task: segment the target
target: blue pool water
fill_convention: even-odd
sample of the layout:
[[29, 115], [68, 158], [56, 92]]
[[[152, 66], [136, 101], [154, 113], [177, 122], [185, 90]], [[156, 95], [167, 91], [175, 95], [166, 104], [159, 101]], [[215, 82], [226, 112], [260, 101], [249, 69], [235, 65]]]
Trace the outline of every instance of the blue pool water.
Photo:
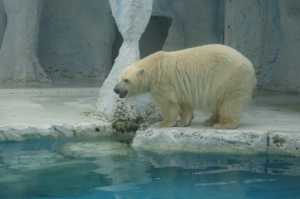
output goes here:
[[31, 141], [16, 143], [17, 142], [0, 143], [0, 198], [78, 198], [150, 199], [196, 198], [211, 199], [215, 198], [226, 199], [255, 199], [295, 199], [300, 198], [300, 160], [290, 157], [271, 157], [259, 156], [253, 157], [214, 155], [210, 154], [180, 153], [170, 153], [164, 152], [160, 154], [131, 149], [130, 145], [131, 139], [122, 137], [110, 137], [90, 140]]

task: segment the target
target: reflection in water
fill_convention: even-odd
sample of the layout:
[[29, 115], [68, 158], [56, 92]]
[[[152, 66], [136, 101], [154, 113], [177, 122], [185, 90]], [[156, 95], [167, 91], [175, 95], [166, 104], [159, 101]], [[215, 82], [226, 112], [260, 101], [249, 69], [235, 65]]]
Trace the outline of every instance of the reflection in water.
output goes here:
[[87, 195], [87, 190], [96, 186], [105, 186], [110, 184], [110, 180], [105, 178], [105, 176], [98, 176], [92, 171], [98, 167], [89, 161], [79, 160], [70, 160], [52, 153], [42, 152], [41, 153], [13, 154], [3, 156], [0, 160], [0, 198], [33, 197], [47, 197]]
[[155, 168], [176, 167], [180, 167], [186, 169], [197, 169], [197, 172], [193, 173], [198, 175], [205, 174], [221, 173], [225, 172], [234, 171], [245, 171], [259, 173], [264, 173], [280, 175], [300, 175], [300, 159], [294, 157], [272, 156], [247, 156], [235, 155], [213, 154], [205, 154], [172, 152], [159, 154], [153, 152], [141, 151], [137, 151], [138, 155], [145, 158], [145, 160], [152, 164]]
[[186, 153], [170, 153], [164, 152], [160, 154], [145, 151], [133, 150], [130, 146], [130, 140], [122, 138], [102, 138], [95, 140], [71, 140], [49, 141], [34, 141], [22, 143], [0, 143], [0, 198], [30, 198], [34, 197], [45, 198], [49, 197], [80, 198], [90, 197], [99, 198], [224, 198], [292, 198], [296, 195], [300, 195], [299, 187], [300, 163], [299, 159], [283, 157], [249, 156], [221, 155]]
[[[135, 151], [130, 147], [128, 143], [124, 142], [108, 141], [102, 141], [100, 142], [87, 142], [69, 143], [64, 145], [57, 150], [65, 156], [69, 156], [80, 159], [85, 157], [93, 158], [92, 162], [98, 166], [98, 168], [94, 170], [94, 172], [107, 175], [107, 179], [108, 178], [112, 180], [111, 186], [122, 185], [122, 189], [124, 189], [126, 183], [136, 183], [139, 181], [143, 182], [145, 181], [149, 181], [149, 174], [145, 172], [151, 167], [147, 162], [143, 161], [143, 158], [139, 159]], [[110, 188], [106, 188], [107, 191]]]

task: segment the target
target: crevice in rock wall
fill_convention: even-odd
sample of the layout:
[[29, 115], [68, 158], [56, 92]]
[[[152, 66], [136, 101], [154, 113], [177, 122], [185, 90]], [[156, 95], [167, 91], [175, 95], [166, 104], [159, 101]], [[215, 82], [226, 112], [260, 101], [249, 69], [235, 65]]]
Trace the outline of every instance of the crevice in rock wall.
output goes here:
[[122, 36], [118, 29], [117, 24], [116, 26], [116, 22], [114, 25], [115, 31], [115, 38], [112, 45], [112, 61], [111, 64], [112, 62], [111, 69], [115, 62], [116, 57], [117, 58], [118, 57], [120, 48], [121, 48], [123, 41], [124, 41]]
[[3, 2], [1, 0], [0, 3], [0, 46], [1, 48], [4, 34], [6, 28], [7, 20], [6, 14], [4, 8]]
[[172, 23], [172, 18], [164, 16], [151, 16], [150, 20], [144, 32], [141, 37], [140, 42], [139, 40], [140, 57], [141, 59], [155, 52], [162, 50], [164, 44], [168, 35], [168, 31]]

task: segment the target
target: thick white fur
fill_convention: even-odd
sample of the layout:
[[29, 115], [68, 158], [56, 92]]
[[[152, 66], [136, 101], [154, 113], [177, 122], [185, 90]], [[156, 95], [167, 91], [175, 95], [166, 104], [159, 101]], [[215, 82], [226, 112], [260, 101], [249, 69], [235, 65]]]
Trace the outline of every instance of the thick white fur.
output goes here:
[[[253, 90], [256, 85], [255, 71], [252, 64], [247, 58], [237, 51], [227, 46], [218, 44], [213, 44], [171, 52], [157, 52], [125, 68], [119, 77], [117, 87], [122, 91], [126, 90], [128, 93], [126, 97], [131, 97], [143, 93], [150, 92], [152, 97], [160, 108], [164, 117], [163, 121], [156, 125], [160, 127], [181, 126], [185, 126], [189, 125], [193, 118], [193, 113], [194, 109], [198, 109], [212, 113], [212, 116], [203, 123], [207, 126], [213, 126], [216, 128], [232, 129], [237, 127], [241, 117], [242, 109], [246, 102], [251, 99]], [[178, 114], [181, 119], [177, 122]], [[129, 82], [123, 82], [126, 78]]]

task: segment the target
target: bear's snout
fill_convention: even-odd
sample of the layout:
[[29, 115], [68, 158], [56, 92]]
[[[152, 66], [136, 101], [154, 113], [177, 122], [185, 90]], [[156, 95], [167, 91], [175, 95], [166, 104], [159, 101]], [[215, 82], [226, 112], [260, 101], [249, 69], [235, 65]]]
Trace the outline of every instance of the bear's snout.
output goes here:
[[116, 86], [114, 89], [114, 91], [116, 94], [120, 94], [120, 89]]
[[120, 89], [118, 85], [116, 85], [114, 89], [114, 92], [118, 95], [119, 95], [120, 98], [125, 98], [128, 92], [126, 91], [128, 90], [124, 90], [124, 91]]

